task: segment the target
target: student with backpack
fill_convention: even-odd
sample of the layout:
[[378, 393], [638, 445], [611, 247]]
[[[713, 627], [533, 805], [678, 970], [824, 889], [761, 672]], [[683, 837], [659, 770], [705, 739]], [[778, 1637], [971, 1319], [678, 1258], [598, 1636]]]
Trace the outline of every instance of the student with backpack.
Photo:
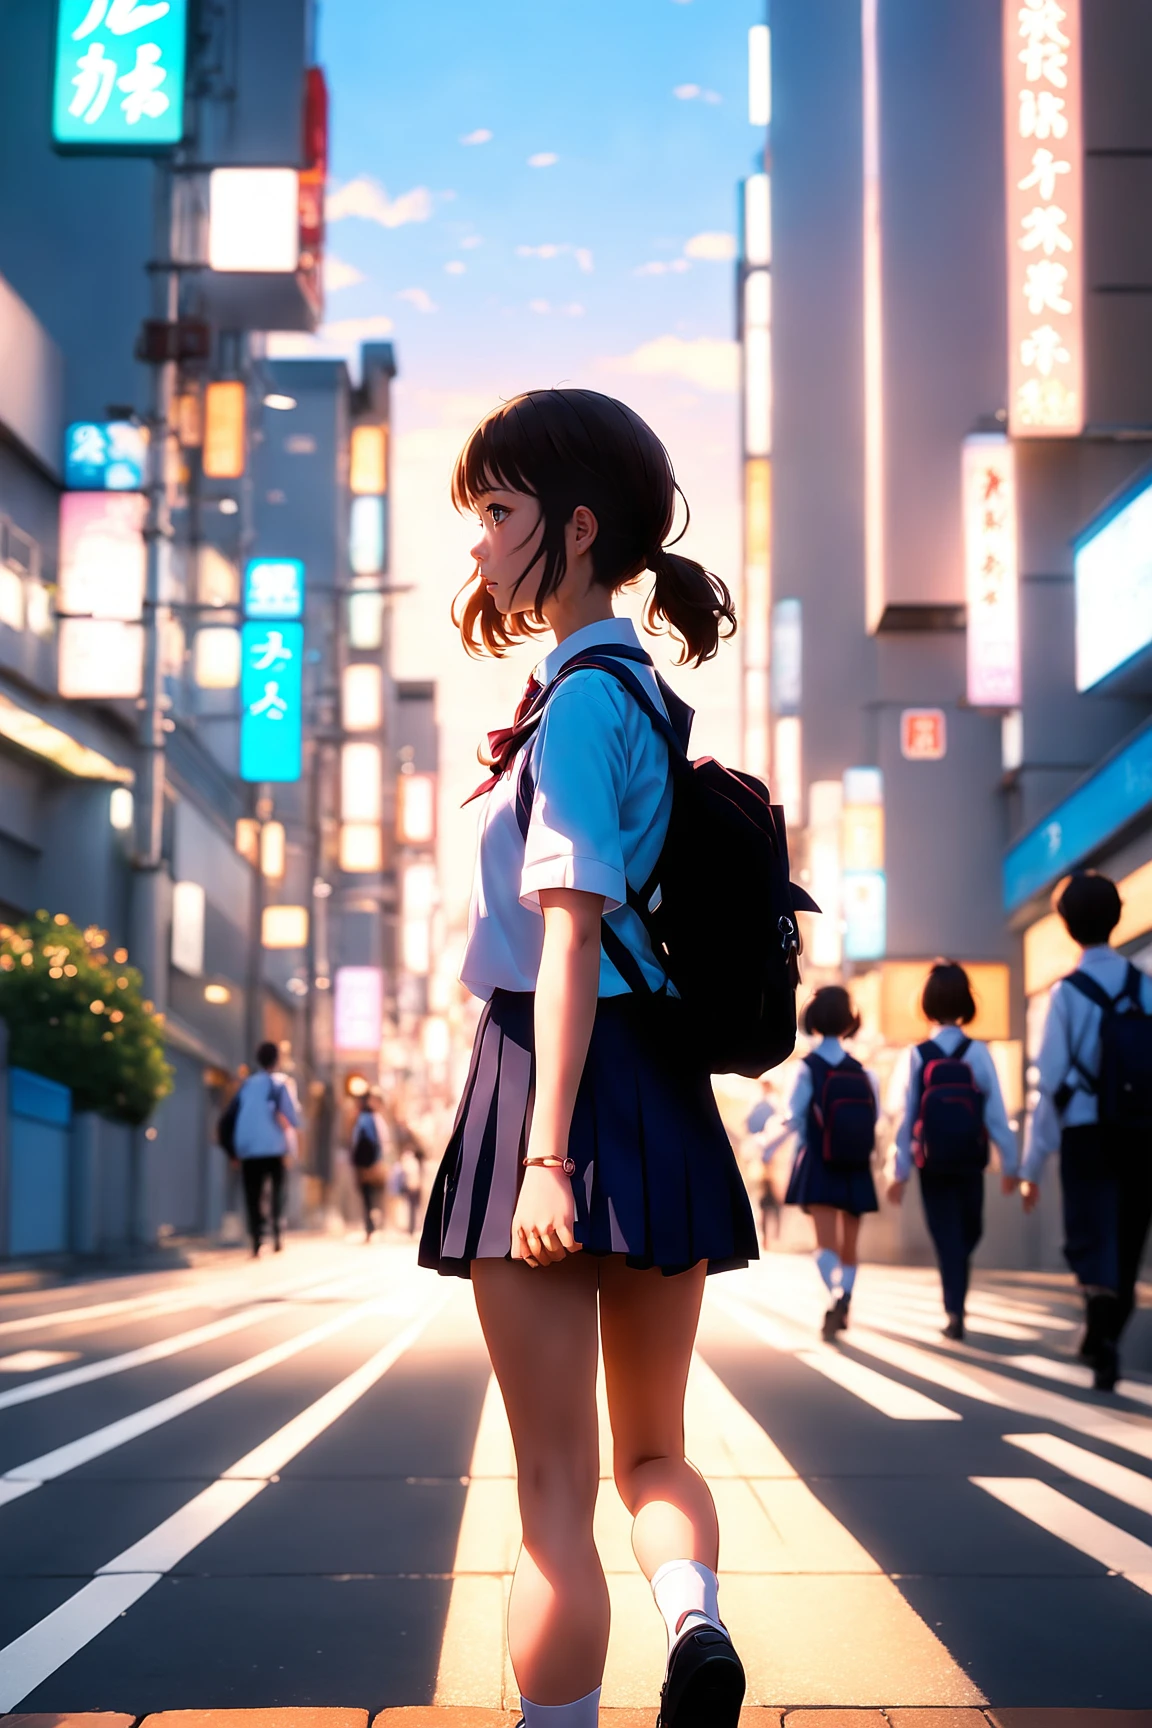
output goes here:
[[350, 1159], [354, 1175], [360, 1191], [365, 1223], [365, 1242], [370, 1243], [375, 1232], [380, 1206], [389, 1172], [387, 1154], [391, 1146], [391, 1136], [382, 1111], [380, 1094], [369, 1090], [361, 1099], [352, 1129]]
[[857, 1270], [857, 1243], [861, 1216], [878, 1208], [871, 1167], [879, 1108], [879, 1081], [845, 1050], [842, 1040], [856, 1035], [861, 1023], [847, 991], [841, 985], [818, 988], [803, 1012], [802, 1030], [818, 1041], [805, 1057], [791, 1095], [787, 1126], [800, 1137], [784, 1203], [798, 1205], [812, 1217], [816, 1236], [816, 1265], [832, 1300], [821, 1327], [824, 1340], [832, 1343], [846, 1327]]
[[983, 1234], [984, 1178], [990, 1140], [998, 1149], [1003, 1191], [1010, 1194], [1017, 1182], [1018, 1143], [1006, 1115], [996, 1069], [986, 1045], [967, 1036], [962, 1029], [976, 1017], [976, 1006], [967, 972], [957, 962], [937, 961], [929, 972], [921, 998], [922, 1012], [934, 1027], [932, 1037], [910, 1050], [904, 1106], [895, 1144], [889, 1200], [901, 1204], [914, 1162], [919, 1172], [921, 1198], [940, 1273], [946, 1320], [943, 1337], [956, 1342], [963, 1339], [970, 1259]]
[[1026, 1212], [1036, 1206], [1045, 1163], [1059, 1150], [1065, 1241], [1064, 1254], [1085, 1295], [1086, 1325], [1079, 1353], [1092, 1367], [1097, 1390], [1113, 1390], [1120, 1372], [1119, 1341], [1135, 1304], [1135, 1287], [1152, 1216], [1152, 981], [1109, 945], [1121, 912], [1120, 894], [1111, 879], [1090, 869], [1067, 876], [1054, 892], [1053, 906], [1082, 952], [1077, 969], [1053, 987], [1037, 1062], [1039, 1098], [1031, 1120], [1021, 1188]]
[[736, 621], [724, 583], [666, 547], [678, 494], [668, 455], [649, 427], [625, 405], [585, 389], [539, 389], [502, 404], [470, 436], [452, 478], [454, 502], [480, 518], [474, 575], [457, 614], [467, 651], [500, 655], [514, 642], [550, 629], [557, 643], [534, 670], [512, 726], [492, 734], [462, 982], [485, 1003], [455, 1127], [430, 1195], [419, 1254], [422, 1265], [472, 1279], [478, 1312], [515, 1441], [523, 1541], [508, 1607], [508, 1642], [527, 1728], [595, 1728], [609, 1628], [609, 1597], [592, 1530], [599, 1476], [596, 1401], [598, 1343], [602, 1344], [618, 1492], [633, 1515], [633, 1547], [667, 1628], [668, 1658], [660, 1710], [661, 1728], [737, 1728], [745, 1674], [718, 1612], [716, 1512], [706, 1482], [684, 1457], [683, 1400], [706, 1274], [757, 1258], [756, 1232], [743, 1182], [714, 1100], [708, 1071], [725, 1061], [757, 1074], [790, 1051], [794, 1037], [795, 920], [782, 835], [761, 785], [685, 755], [690, 711], [657, 676], [630, 620], [613, 615], [613, 594], [650, 571], [649, 626], [673, 629], [694, 664], [711, 658]]
[[281, 1252], [284, 1173], [291, 1151], [290, 1137], [301, 1123], [293, 1086], [287, 1075], [274, 1071], [280, 1048], [271, 1040], [260, 1045], [256, 1053], [257, 1069], [244, 1082], [237, 1095], [230, 1130], [221, 1123], [221, 1142], [231, 1139], [230, 1157], [241, 1169], [253, 1258], [259, 1257], [264, 1229], [263, 1196], [266, 1185], [271, 1187], [271, 1224], [274, 1252]]

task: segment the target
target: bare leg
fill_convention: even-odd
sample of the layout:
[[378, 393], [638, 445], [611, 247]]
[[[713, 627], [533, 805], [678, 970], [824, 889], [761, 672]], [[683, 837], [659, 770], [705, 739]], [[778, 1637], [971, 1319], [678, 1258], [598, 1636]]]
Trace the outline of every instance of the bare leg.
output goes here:
[[521, 1693], [536, 1704], [563, 1705], [585, 1697], [601, 1683], [609, 1630], [609, 1595], [593, 1537], [593, 1517], [600, 1473], [595, 1388], [597, 1361], [597, 1261], [581, 1254], [535, 1270], [520, 1262], [486, 1259], [472, 1263], [472, 1279], [479, 1316], [506, 1408], [515, 1446], [523, 1540], [509, 1603], [508, 1633], [511, 1658]]
[[860, 1222], [859, 1217], [842, 1212], [836, 1215], [839, 1221], [840, 1231], [838, 1252], [843, 1266], [855, 1266], [857, 1262], [857, 1244]]
[[838, 1244], [838, 1230], [837, 1223], [839, 1215], [834, 1208], [824, 1205], [814, 1205], [809, 1208], [815, 1231], [818, 1249], [829, 1249], [835, 1253], [839, 1253]]
[[712, 1498], [705, 1481], [684, 1456], [684, 1397], [705, 1278], [705, 1264], [668, 1279], [659, 1270], [639, 1271], [628, 1268], [621, 1256], [600, 1261], [600, 1308], [606, 1384], [613, 1436], [615, 1481], [633, 1519], [632, 1548], [648, 1579], [669, 1559], [696, 1559], [715, 1572], [718, 1555], [718, 1526]]

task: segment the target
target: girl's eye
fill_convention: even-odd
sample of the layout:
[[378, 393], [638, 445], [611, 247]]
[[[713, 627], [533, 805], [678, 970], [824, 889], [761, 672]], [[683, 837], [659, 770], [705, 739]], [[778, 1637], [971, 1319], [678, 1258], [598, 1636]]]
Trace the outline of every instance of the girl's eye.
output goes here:
[[493, 524], [498, 525], [507, 517], [509, 513], [506, 507], [498, 504], [491, 504], [488, 508], [488, 513]]

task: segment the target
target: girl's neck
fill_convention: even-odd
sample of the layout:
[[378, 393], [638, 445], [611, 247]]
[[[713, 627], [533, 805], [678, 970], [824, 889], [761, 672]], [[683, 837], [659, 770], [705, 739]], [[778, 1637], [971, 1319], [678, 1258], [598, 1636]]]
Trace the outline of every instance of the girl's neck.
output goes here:
[[559, 644], [577, 631], [592, 624], [611, 620], [614, 616], [611, 591], [602, 585], [590, 582], [575, 584], [567, 576], [557, 591], [540, 607], [545, 620]]

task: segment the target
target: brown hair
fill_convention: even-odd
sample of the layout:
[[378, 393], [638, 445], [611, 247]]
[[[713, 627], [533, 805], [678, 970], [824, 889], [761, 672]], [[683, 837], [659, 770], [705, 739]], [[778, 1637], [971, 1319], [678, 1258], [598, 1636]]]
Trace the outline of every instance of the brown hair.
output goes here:
[[733, 634], [737, 622], [731, 595], [724, 582], [696, 562], [666, 549], [678, 494], [683, 501], [667, 451], [648, 425], [625, 404], [594, 391], [567, 388], [530, 391], [494, 409], [471, 434], [456, 464], [450, 493], [457, 509], [469, 512], [484, 493], [502, 487], [537, 498], [544, 523], [540, 545], [518, 580], [522, 583], [537, 564], [543, 564], [535, 605], [526, 613], [504, 616], [498, 610], [477, 569], [454, 601], [453, 616], [469, 653], [501, 656], [516, 639], [547, 629], [538, 605], [556, 591], [566, 570], [565, 528], [581, 504], [595, 515], [599, 529], [591, 551], [594, 582], [614, 592], [650, 569], [654, 577], [645, 623], [653, 633], [665, 624], [683, 642], [682, 660], [699, 664], [715, 655], [720, 637]]
[[861, 1018], [854, 1008], [848, 992], [843, 986], [832, 985], [819, 988], [805, 1007], [802, 1018], [802, 1028], [805, 1033], [837, 1038], [852, 1037], [860, 1030]]
[[1122, 904], [1117, 887], [1111, 879], [1094, 870], [1082, 870], [1070, 874], [1057, 885], [1052, 902], [1053, 908], [1063, 920], [1070, 936], [1082, 947], [1107, 943], [1121, 916]]
[[922, 993], [921, 1006], [926, 1018], [938, 1024], [956, 1023], [967, 1024], [976, 1017], [977, 1009], [967, 972], [960, 964], [952, 961], [938, 960], [931, 968]]

